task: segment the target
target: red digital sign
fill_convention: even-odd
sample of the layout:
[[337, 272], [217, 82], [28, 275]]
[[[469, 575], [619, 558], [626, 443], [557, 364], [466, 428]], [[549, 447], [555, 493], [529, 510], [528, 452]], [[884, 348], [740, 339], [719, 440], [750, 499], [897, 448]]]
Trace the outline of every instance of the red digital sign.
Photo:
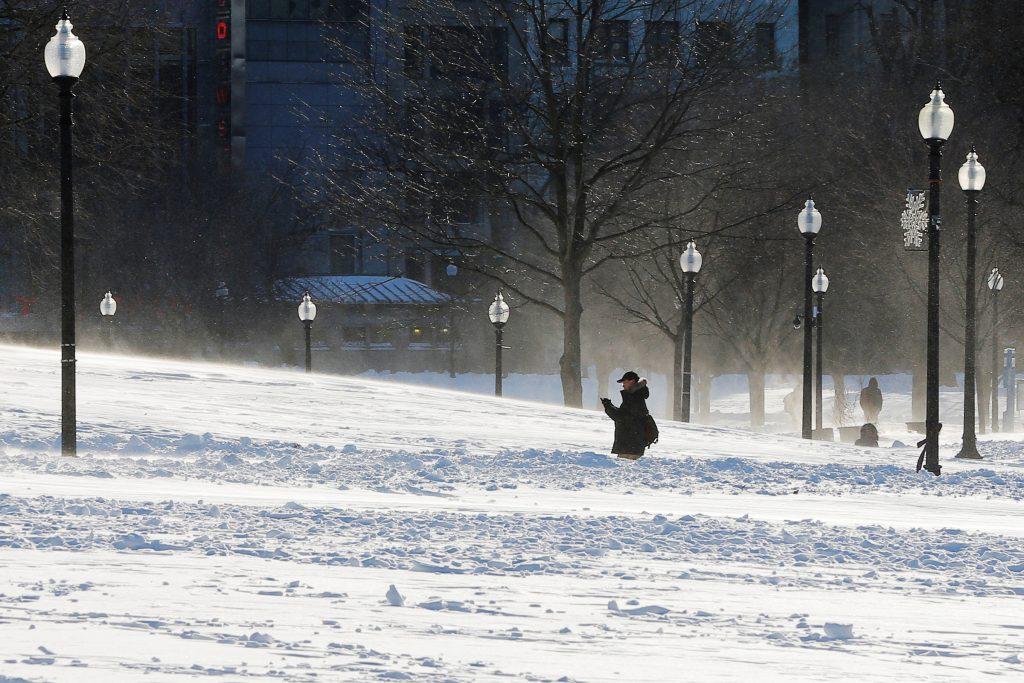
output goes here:
[[213, 90], [215, 111], [214, 116], [215, 133], [222, 151], [230, 153], [232, 132], [231, 125], [232, 86], [231, 29], [232, 12], [231, 0], [214, 0], [213, 25], [215, 38], [213, 56], [214, 78]]

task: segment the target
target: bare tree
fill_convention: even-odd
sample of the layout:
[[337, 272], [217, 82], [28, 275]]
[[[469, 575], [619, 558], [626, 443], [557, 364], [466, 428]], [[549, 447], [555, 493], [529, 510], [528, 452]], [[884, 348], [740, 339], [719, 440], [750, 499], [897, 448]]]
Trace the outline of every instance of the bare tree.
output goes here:
[[[753, 26], [778, 14], [776, 3], [741, 0], [682, 0], [670, 3], [641, 0], [580, 0], [552, 3], [545, 0], [486, 0], [476, 3], [442, 0], [428, 4], [415, 3], [387, 10], [381, 21], [380, 56], [370, 66], [371, 73], [345, 69], [340, 77], [357, 95], [357, 122], [337, 132], [332, 150], [321, 150], [313, 175], [312, 192], [323, 208], [382, 237], [397, 235], [430, 250], [462, 253], [465, 264], [560, 320], [563, 346], [560, 368], [565, 404], [581, 405], [581, 325], [584, 281], [609, 260], [645, 251], [649, 237], [698, 209], [715, 192], [719, 169], [699, 153], [715, 142], [725, 145], [740, 121], [757, 110], [760, 101], [747, 90], [749, 73], [756, 68], [752, 45]], [[673, 191], [693, 197], [693, 202], [666, 214], [660, 198]], [[473, 220], [471, 207], [484, 207], [482, 221]]]
[[[884, 3], [865, 0], [851, 4], [847, 20], [864, 22], [866, 38], [859, 47], [866, 58], [855, 71], [847, 60], [826, 61], [804, 72], [809, 143], [816, 148], [828, 143], [828, 155], [802, 151], [799, 156], [820, 177], [822, 209], [828, 211], [820, 240], [825, 266], [833, 277], [837, 294], [831, 296], [828, 335], [834, 339], [863, 338], [864, 344], [836, 344], [831, 350], [833, 366], [888, 371], [914, 369], [923, 412], [924, 255], [903, 252], [898, 220], [907, 187], [922, 188], [926, 182], [926, 151], [916, 127], [917, 113], [938, 78], [957, 117], [953, 134], [944, 151], [941, 317], [943, 382], [951, 383], [963, 366], [964, 302], [967, 286], [984, 293], [984, 276], [992, 266], [1017, 262], [1022, 244], [1013, 218], [1020, 212], [1023, 127], [1020, 118], [1022, 39], [1014, 27], [1024, 18], [1024, 5], [983, 0], [970, 3], [940, 3], [933, 0], [900, 0]], [[954, 177], [971, 144], [975, 144], [989, 170], [989, 180], [981, 196], [978, 216], [979, 266], [973, 282], [967, 282], [964, 264], [964, 202]], [[987, 392], [987, 362], [979, 365], [979, 404]], [[979, 321], [984, 320], [990, 297], [979, 295]], [[1020, 310], [1014, 301], [1006, 320], [1018, 322]], [[979, 328], [979, 339], [985, 340], [988, 325]]]
[[[181, 116], [185, 92], [177, 92], [157, 78], [158, 59], [180, 54], [184, 48], [183, 33], [171, 14], [157, 10], [146, 14], [146, 27], [137, 27], [137, 7], [127, 0], [78, 5], [72, 18], [76, 32], [87, 44], [88, 60], [75, 96], [75, 130], [76, 236], [83, 244], [83, 257], [105, 232], [116, 240], [133, 234], [118, 234], [119, 226], [106, 220], [108, 214], [143, 199], [159, 182], [165, 190], [183, 176], [184, 139], [191, 133]], [[5, 200], [0, 206], [0, 242], [25, 262], [37, 288], [44, 293], [56, 270], [58, 193], [57, 160], [57, 95], [42, 63], [43, 46], [53, 34], [62, 3], [14, 0], [0, 3], [0, 166], [5, 178]]]
[[[686, 338], [684, 306], [686, 299], [687, 282], [678, 265], [678, 260], [681, 249], [669, 247], [661, 250], [642, 260], [631, 260], [626, 263], [626, 282], [618, 277], [610, 287], [601, 281], [597, 281], [598, 290], [616, 305], [627, 317], [654, 327], [673, 345], [673, 367], [670, 384], [672, 392], [672, 415], [675, 420], [682, 419], [681, 393], [679, 384], [683, 370], [683, 355]], [[704, 309], [708, 298], [708, 284], [701, 280], [695, 291], [694, 315]]]
[[765, 374], [770, 370], [791, 365], [797, 345], [794, 341], [790, 324], [802, 291], [799, 282], [793, 279], [796, 251], [790, 244], [796, 240], [770, 240], [752, 241], [750, 249], [728, 251], [731, 263], [719, 266], [742, 275], [742, 286], [725, 287], [717, 298], [713, 310], [704, 316], [704, 326], [714, 337], [716, 344], [728, 351], [748, 376], [752, 427], [765, 425]]
[[[230, 283], [234, 309], [252, 319], [270, 291], [278, 235], [272, 229], [280, 217], [273, 212], [284, 187], [255, 187], [225, 176], [205, 153], [190, 94], [196, 74], [195, 54], [190, 50], [190, 7], [180, 3], [149, 2], [144, 13], [131, 0], [111, 0], [69, 7], [75, 31], [86, 44], [88, 59], [74, 96], [75, 208], [78, 269], [76, 275], [85, 343], [97, 318], [95, 304], [109, 288], [121, 302], [116, 319], [123, 324], [122, 342], [136, 336], [147, 351], [179, 354], [207, 346], [208, 332], [222, 322], [213, 293], [219, 281]], [[0, 255], [15, 266], [7, 276], [15, 293], [36, 304], [29, 312], [43, 323], [35, 328], [45, 336], [48, 325], [44, 311], [55, 309], [58, 257], [57, 92], [42, 62], [43, 47], [54, 33], [62, 4], [56, 1], [18, 0], [0, 3], [0, 167], [5, 179], [4, 201], [0, 203]]]

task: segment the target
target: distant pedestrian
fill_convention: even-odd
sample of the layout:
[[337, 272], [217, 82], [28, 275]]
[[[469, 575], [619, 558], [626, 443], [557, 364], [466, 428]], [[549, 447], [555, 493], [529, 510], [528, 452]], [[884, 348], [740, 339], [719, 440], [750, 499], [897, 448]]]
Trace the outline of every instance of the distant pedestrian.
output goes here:
[[642, 456], [648, 444], [645, 425], [649, 412], [645, 401], [650, 395], [646, 379], [640, 378], [638, 374], [632, 371], [627, 371], [618, 382], [622, 385], [621, 395], [622, 399], [621, 405], [616, 407], [608, 397], [600, 399], [606, 413], [615, 422], [614, 439], [612, 452], [621, 457], [635, 460]]
[[869, 382], [869, 385], [861, 391], [859, 401], [867, 423], [877, 424], [880, 412], [883, 405], [883, 397], [876, 378], [872, 377]]
[[874, 447], [878, 447], [878, 431], [874, 424], [870, 423], [866, 423], [861, 427], [859, 439], [855, 441], [855, 445], [859, 446]]
[[784, 396], [783, 400], [785, 413], [789, 416], [795, 425], [799, 425], [801, 421], [801, 388], [802, 384], [798, 384], [793, 390]]

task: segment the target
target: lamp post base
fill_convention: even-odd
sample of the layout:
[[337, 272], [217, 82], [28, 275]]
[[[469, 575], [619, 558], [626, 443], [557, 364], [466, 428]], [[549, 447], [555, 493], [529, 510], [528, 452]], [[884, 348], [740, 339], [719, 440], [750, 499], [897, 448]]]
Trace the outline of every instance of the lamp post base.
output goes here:
[[925, 430], [926, 438], [917, 443], [917, 447], [923, 448], [919, 456], [916, 469], [919, 473], [922, 469], [937, 476], [941, 476], [941, 465], [939, 464], [938, 441], [938, 437], [942, 427], [942, 423], [933, 423], [926, 420], [925, 425]]

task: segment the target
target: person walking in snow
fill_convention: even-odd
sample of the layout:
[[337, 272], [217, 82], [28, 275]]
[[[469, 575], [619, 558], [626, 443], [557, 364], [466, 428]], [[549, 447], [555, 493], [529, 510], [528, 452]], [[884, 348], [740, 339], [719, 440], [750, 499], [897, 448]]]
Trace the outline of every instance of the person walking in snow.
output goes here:
[[883, 397], [876, 378], [872, 377], [869, 382], [869, 385], [861, 391], [859, 401], [867, 423], [877, 424], [879, 415], [883, 404]]
[[617, 382], [622, 384], [621, 396], [623, 401], [617, 408], [609, 398], [601, 398], [605, 413], [615, 422], [614, 441], [611, 451], [619, 457], [636, 460], [642, 456], [647, 446], [647, 438], [645, 430], [645, 421], [649, 413], [646, 402], [650, 395], [646, 379], [640, 378], [636, 372], [628, 371]]
[[801, 421], [801, 404], [800, 406], [802, 381], [790, 392], [784, 396], [783, 402], [784, 404], [784, 411], [791, 419], [794, 425], [800, 426]]

